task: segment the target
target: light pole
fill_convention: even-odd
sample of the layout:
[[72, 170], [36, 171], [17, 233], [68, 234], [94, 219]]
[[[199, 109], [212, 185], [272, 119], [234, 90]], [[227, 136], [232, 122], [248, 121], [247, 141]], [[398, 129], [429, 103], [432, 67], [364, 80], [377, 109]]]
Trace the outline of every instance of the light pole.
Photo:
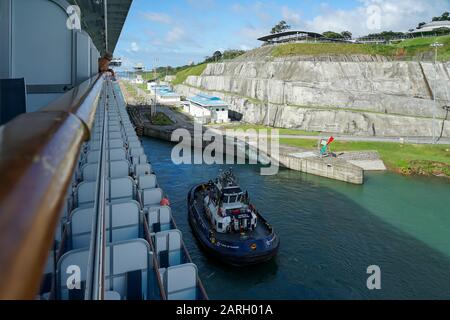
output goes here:
[[156, 114], [157, 102], [157, 94], [156, 92], [158, 83], [157, 76], [157, 64], [159, 60], [158, 58], [155, 58], [154, 75], [155, 80], [154, 95], [154, 109], [152, 113], [152, 115], [154, 115]]
[[270, 127], [270, 101], [269, 96], [270, 92], [269, 87], [269, 83], [270, 79], [268, 77], [267, 82], [266, 88], [267, 92], [267, 126]]
[[441, 43], [436, 42], [432, 44], [431, 43], [431, 47], [434, 47], [435, 51], [434, 66], [435, 75], [434, 84], [433, 96], [434, 102], [433, 114], [432, 131], [432, 135], [433, 135], [432, 139], [432, 143], [436, 145], [436, 116], [437, 102], [436, 98], [437, 82], [437, 58], [438, 48], [443, 46], [443, 44]]

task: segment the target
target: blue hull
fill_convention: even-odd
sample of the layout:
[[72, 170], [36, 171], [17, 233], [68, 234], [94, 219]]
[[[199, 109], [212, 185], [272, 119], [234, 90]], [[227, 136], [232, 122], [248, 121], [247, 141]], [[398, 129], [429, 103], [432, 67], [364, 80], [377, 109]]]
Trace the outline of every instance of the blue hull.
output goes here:
[[277, 254], [280, 242], [278, 237], [273, 230], [265, 225], [259, 227], [266, 228], [267, 234], [261, 237], [235, 241], [231, 239], [226, 239], [226, 235], [221, 235], [222, 239], [215, 239], [211, 242], [210, 235], [210, 227], [204, 216], [204, 213], [199, 211], [194, 204], [193, 200], [197, 190], [201, 185], [191, 188], [188, 197], [188, 216], [190, 224], [194, 234], [204, 251], [213, 257], [230, 265], [240, 267], [258, 264], [270, 260]]

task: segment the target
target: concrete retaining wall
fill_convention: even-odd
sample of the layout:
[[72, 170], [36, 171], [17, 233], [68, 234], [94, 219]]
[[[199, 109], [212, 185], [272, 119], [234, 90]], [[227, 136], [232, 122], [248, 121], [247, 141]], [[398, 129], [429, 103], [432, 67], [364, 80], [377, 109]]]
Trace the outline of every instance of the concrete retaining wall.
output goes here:
[[[298, 129], [308, 131], [315, 131], [366, 136], [390, 136], [419, 137], [432, 136], [433, 123], [431, 118], [418, 117], [359, 111], [313, 108], [295, 107], [287, 105], [280, 105], [270, 104], [268, 109], [267, 105], [234, 94], [217, 91], [206, 91], [217, 96], [229, 103], [232, 111], [236, 114], [238, 119], [248, 123], [263, 124], [269, 123], [276, 127]], [[186, 96], [190, 96], [206, 90], [184, 85], [178, 85], [175, 90]], [[446, 120], [444, 126], [443, 137], [450, 137], [450, 121]], [[436, 126], [441, 130], [442, 120], [436, 120]]]
[[[309, 61], [295, 58], [270, 60], [258, 58], [251, 60], [247, 58], [230, 62], [209, 64], [201, 76], [189, 76], [184, 85], [177, 86], [177, 91], [184, 95], [191, 95], [203, 90], [220, 97], [231, 104], [231, 109], [241, 115], [244, 121], [254, 123], [270, 123], [279, 127], [362, 135], [389, 136], [432, 136], [432, 124], [430, 119], [435, 111], [438, 118], [445, 118], [445, 113], [441, 106], [450, 104], [450, 65], [440, 63], [435, 67], [432, 63], [379, 61], [369, 62], [329, 61]], [[450, 136], [450, 121], [444, 125], [444, 136]], [[434, 96], [438, 102], [439, 107], [435, 108]]]

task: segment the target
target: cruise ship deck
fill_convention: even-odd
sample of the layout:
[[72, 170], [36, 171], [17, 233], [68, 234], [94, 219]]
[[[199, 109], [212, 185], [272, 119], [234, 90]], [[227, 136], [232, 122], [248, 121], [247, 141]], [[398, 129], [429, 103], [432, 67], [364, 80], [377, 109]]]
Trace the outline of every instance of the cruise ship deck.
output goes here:
[[[101, 1], [77, 0], [7, 0], [0, 3], [0, 24], [7, 32], [1, 34], [0, 65], [1, 92], [0, 119], [0, 170], [3, 181], [0, 187], [0, 299], [79, 300], [203, 300], [208, 298], [184, 243], [182, 234], [173, 218], [168, 195], [159, 187], [157, 177], [129, 118], [122, 93], [113, 72], [99, 70], [99, 58], [114, 50], [132, 1], [105, 0]], [[38, 15], [43, 18], [36, 21], [28, 18]], [[34, 37], [41, 41], [28, 41]]]

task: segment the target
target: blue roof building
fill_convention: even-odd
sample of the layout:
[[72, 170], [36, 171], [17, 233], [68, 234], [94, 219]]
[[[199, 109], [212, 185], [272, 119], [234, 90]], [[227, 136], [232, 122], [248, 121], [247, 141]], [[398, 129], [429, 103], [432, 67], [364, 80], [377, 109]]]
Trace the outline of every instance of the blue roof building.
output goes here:
[[211, 121], [218, 123], [229, 122], [228, 113], [229, 105], [224, 101], [218, 97], [208, 95], [200, 93], [195, 96], [187, 99], [190, 103], [192, 105], [203, 108], [208, 109], [211, 113]]
[[181, 101], [181, 99], [180, 95], [176, 93], [167, 85], [159, 85], [154, 82], [149, 82], [147, 88], [151, 94], [156, 96], [158, 102], [163, 104], [166, 103], [171, 103], [169, 104], [177, 103]]

